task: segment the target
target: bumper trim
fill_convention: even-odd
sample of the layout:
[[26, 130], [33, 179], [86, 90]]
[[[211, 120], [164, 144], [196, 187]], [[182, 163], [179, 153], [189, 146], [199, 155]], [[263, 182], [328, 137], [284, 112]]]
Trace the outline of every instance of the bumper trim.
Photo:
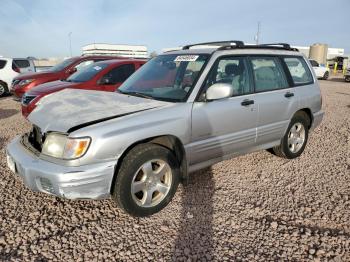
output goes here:
[[[112, 161], [95, 164], [73, 167], [60, 165], [43, 160], [37, 155], [27, 149], [21, 142], [22, 137], [17, 137], [7, 146], [7, 154], [14, 160], [16, 167], [16, 174], [21, 177], [25, 185], [30, 189], [37, 192], [42, 192], [68, 199], [104, 199], [110, 197], [110, 191], [115, 169], [116, 161]], [[43, 185], [43, 180], [46, 184]]]

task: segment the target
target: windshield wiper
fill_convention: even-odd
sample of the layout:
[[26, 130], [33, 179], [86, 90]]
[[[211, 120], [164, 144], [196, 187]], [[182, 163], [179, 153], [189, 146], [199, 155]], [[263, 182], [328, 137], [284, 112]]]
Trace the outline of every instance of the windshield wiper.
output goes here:
[[120, 91], [122, 90], [118, 90], [116, 91], [122, 94], [134, 96], [140, 97], [144, 98], [153, 99], [153, 96], [138, 92], [132, 91], [128, 92]]

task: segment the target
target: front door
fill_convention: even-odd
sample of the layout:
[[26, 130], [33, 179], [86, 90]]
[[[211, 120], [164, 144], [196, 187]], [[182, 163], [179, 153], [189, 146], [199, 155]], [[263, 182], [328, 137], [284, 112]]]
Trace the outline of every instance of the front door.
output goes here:
[[[257, 105], [255, 102], [255, 95], [252, 94], [253, 88], [248, 66], [248, 62], [246, 58], [240, 57], [222, 57], [217, 60], [209, 74], [204, 84], [201, 96], [198, 102], [194, 102], [192, 113], [192, 140], [190, 146], [190, 165], [192, 165], [213, 159], [223, 159], [225, 156], [243, 151], [255, 145], [257, 117]], [[205, 92], [208, 87], [216, 83], [225, 83], [233, 85], [234, 93], [232, 97], [224, 99], [212, 101], [205, 101]]]

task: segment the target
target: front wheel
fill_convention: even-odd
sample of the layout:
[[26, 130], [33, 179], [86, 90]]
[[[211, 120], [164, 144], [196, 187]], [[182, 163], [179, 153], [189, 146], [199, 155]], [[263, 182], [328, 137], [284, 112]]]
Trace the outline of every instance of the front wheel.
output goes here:
[[310, 120], [307, 114], [303, 112], [297, 112], [291, 120], [291, 121], [284, 136], [281, 141], [281, 144], [273, 148], [272, 147], [272, 152], [276, 155], [280, 157], [291, 159], [295, 158], [300, 156], [304, 150], [307, 143], [309, 130]]
[[177, 189], [179, 182], [180, 174], [178, 161], [172, 152], [163, 146], [149, 143], [150, 144], [141, 144], [134, 147], [124, 158], [117, 175], [115, 185], [112, 196], [123, 210], [133, 216], [142, 217], [151, 215], [163, 209], [172, 199]]
[[323, 80], [327, 80], [329, 77], [329, 72], [327, 71], [324, 73]]
[[1, 97], [7, 94], [8, 92], [7, 84], [3, 82], [0, 82], [0, 97]]

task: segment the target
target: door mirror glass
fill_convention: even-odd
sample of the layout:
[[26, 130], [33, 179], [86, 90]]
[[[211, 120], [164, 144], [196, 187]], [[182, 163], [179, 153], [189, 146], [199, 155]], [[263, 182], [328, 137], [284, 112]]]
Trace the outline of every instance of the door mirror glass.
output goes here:
[[220, 99], [227, 98], [231, 97], [233, 94], [233, 88], [231, 84], [223, 83], [217, 83], [212, 85], [207, 89], [206, 94], [206, 99], [210, 101], [212, 100], [216, 100]]

